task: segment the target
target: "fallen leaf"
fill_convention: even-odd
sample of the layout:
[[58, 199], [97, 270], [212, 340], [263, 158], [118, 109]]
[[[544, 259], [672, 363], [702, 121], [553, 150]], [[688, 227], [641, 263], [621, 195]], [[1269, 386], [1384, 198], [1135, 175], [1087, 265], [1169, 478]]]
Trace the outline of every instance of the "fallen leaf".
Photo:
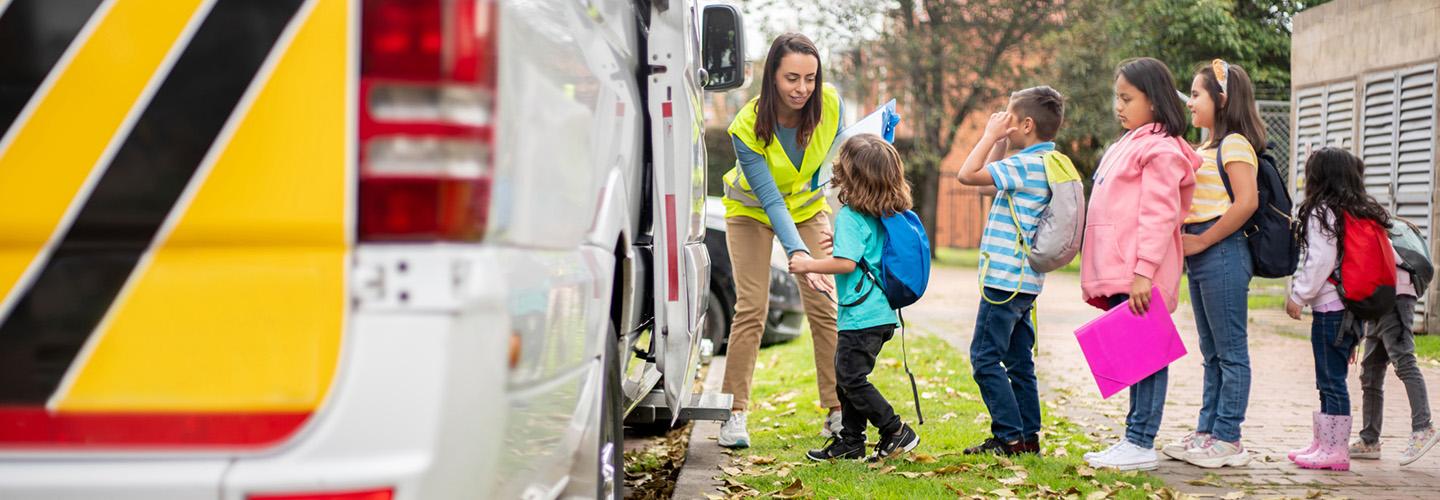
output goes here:
[[1005, 467], [1009, 467], [1014, 466], [1014, 462], [1011, 460], [1003, 456], [996, 456], [996, 462], [1000, 464]]
[[1310, 490], [1305, 498], [1310, 499], [1317, 499], [1323, 496], [1324, 492], [1319, 490]]
[[722, 471], [724, 471], [727, 475], [734, 476], [738, 476], [742, 474], [742, 472], [739, 468], [733, 467], [722, 467]]
[[1000, 488], [989, 491], [989, 493], [994, 496], [1001, 497], [1016, 497], [1015, 493], [1011, 490], [1007, 488]]
[[1238, 500], [1244, 498], [1246, 495], [1246, 493], [1242, 491], [1234, 491], [1221, 497], [1224, 500]]
[[1198, 479], [1185, 481], [1186, 484], [1193, 486], [1199, 486], [1214, 487], [1219, 488], [1224, 486], [1220, 484], [1207, 478], [1208, 479]]
[[787, 499], [788, 498], [797, 498], [805, 494], [806, 489], [801, 480], [797, 478], [791, 484], [775, 494], [775, 498]]
[[777, 474], [778, 477], [783, 478], [787, 477], [792, 471], [789, 467], [783, 467]]
[[1086, 500], [1102, 500], [1107, 498], [1111, 495], [1110, 491], [1100, 490], [1102, 491], [1095, 491], [1086, 496]]
[[919, 453], [908, 456], [907, 461], [915, 463], [934, 463], [938, 460], [936, 458], [930, 455], [922, 453]]
[[897, 474], [906, 478], [911, 479], [916, 479], [923, 476], [922, 474], [917, 472], [898, 472]]
[[1095, 470], [1089, 467], [1083, 466], [1078, 466], [1076, 470], [1077, 475], [1081, 477], [1094, 477], [1095, 473]]
[[937, 474], [955, 474], [964, 473], [969, 471], [969, 467], [961, 465], [952, 465], [939, 468], [932, 471]]
[[998, 480], [999, 483], [1006, 486], [1017, 486], [1024, 483], [1025, 479], [1026, 478], [1017, 476], [1015, 477], [1006, 478]]
[[879, 474], [889, 474], [897, 469], [895, 466], [885, 466], [878, 471]]

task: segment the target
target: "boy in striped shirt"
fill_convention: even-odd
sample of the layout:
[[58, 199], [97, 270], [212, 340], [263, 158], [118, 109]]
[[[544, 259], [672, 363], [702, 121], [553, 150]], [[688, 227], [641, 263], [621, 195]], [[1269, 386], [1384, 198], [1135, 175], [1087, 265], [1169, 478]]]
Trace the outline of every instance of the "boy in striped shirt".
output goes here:
[[[1051, 193], [1045, 172], [1044, 156], [1055, 151], [1054, 139], [1063, 120], [1063, 97], [1048, 85], [1013, 92], [1006, 112], [992, 114], [978, 143], [969, 154], [957, 177], [963, 183], [995, 192], [981, 243], [980, 273], [984, 285], [970, 350], [973, 374], [991, 416], [993, 436], [980, 445], [965, 450], [965, 454], [1002, 454], [1039, 453], [1040, 406], [1032, 352], [1036, 336], [1029, 316], [1045, 279], [1027, 263], [1026, 251], [1033, 240], [1039, 216], [1050, 201]], [[1005, 151], [1014, 149], [1019, 152], [1005, 158]]]

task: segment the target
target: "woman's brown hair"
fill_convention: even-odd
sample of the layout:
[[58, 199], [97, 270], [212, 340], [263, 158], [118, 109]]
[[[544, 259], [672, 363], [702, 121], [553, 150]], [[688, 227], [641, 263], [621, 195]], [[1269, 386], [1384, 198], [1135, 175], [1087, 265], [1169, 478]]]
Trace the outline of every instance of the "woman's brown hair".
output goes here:
[[1246, 138], [1257, 154], [1263, 153], [1266, 147], [1266, 132], [1258, 110], [1252, 83], [1244, 69], [1236, 64], [1223, 65], [1226, 69], [1227, 88], [1222, 91], [1213, 63], [1203, 65], [1197, 68], [1196, 75], [1202, 77], [1203, 87], [1215, 106], [1215, 114], [1211, 131], [1211, 144], [1218, 148], [1224, 139], [1231, 134], [1240, 134]]
[[796, 132], [796, 141], [799, 148], [804, 149], [808, 144], [810, 137], [821, 121], [823, 100], [823, 71], [818, 50], [809, 38], [800, 33], [787, 33], [779, 36], [773, 42], [766, 59], [761, 93], [756, 105], [757, 117], [754, 127], [755, 137], [768, 146], [773, 139], [778, 122], [779, 108], [784, 105], [775, 84], [779, 65], [784, 56], [794, 53], [808, 54], [816, 58], [815, 88], [804, 107], [800, 110], [801, 120]]
[[839, 188], [838, 198], [840, 202], [863, 214], [879, 217], [884, 217], [908, 210], [912, 207], [910, 187], [904, 176], [904, 167], [898, 151], [889, 143], [874, 134], [861, 134], [847, 140], [840, 151], [834, 171], [833, 183]]

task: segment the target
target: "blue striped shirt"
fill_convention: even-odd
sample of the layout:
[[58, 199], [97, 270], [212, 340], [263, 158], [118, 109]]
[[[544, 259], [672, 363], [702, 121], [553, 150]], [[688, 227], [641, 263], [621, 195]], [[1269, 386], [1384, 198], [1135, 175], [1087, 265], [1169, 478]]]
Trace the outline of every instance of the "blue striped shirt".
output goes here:
[[1045, 277], [1030, 267], [1016, 238], [1016, 228], [1012, 218], [1009, 198], [1013, 198], [1024, 241], [1028, 243], [1033, 241], [1039, 216], [1049, 203], [1051, 195], [1042, 156], [1055, 148], [1054, 142], [1043, 142], [1031, 146], [1010, 157], [985, 165], [998, 191], [990, 209], [981, 243], [982, 257], [988, 256], [988, 269], [984, 268], [987, 259], [982, 258], [981, 265], [984, 270], [983, 286], [1006, 291], [1017, 291], [1029, 294], [1040, 294]]

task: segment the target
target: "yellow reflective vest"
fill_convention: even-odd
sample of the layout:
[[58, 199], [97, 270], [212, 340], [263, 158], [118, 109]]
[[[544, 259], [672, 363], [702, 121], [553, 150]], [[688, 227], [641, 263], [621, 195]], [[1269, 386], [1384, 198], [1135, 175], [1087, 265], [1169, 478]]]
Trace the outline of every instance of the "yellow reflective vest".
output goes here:
[[[827, 84], [822, 87], [822, 116], [805, 149], [802, 165], [798, 168], [791, 162], [779, 140], [772, 138], [768, 145], [755, 135], [754, 128], [757, 116], [756, 106], [759, 98], [753, 99], [742, 108], [728, 128], [730, 134], [764, 157], [777, 188], [783, 196], [795, 223], [801, 223], [824, 211], [829, 212], [823, 190], [816, 185], [817, 175], [838, 131], [840, 122], [840, 99], [835, 88]], [[738, 164], [723, 177], [725, 217], [746, 216], [770, 225], [769, 219]]]

